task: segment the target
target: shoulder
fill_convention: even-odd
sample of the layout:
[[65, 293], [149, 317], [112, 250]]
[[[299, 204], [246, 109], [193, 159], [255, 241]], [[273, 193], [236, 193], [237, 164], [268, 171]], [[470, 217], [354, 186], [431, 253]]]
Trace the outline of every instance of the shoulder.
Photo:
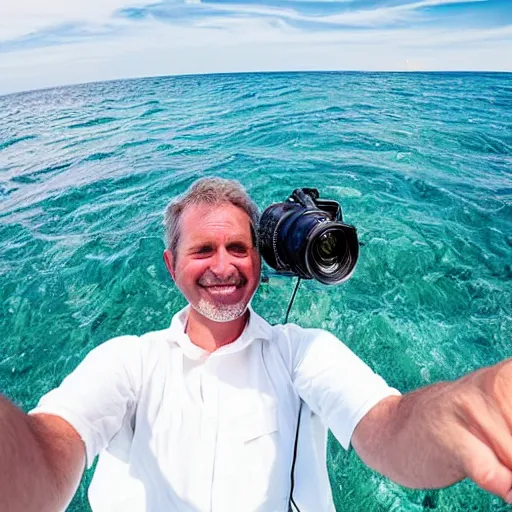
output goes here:
[[322, 329], [312, 328], [304, 328], [294, 323], [278, 324], [269, 324], [263, 317], [251, 310], [253, 317], [251, 323], [256, 332], [263, 338], [273, 339], [275, 341], [281, 342], [302, 343], [300, 342], [311, 340], [323, 335], [332, 336], [326, 331]]
[[140, 347], [140, 337], [135, 335], [121, 335], [109, 339], [99, 344], [89, 352], [89, 355], [96, 353], [101, 353], [102, 356], [115, 355], [119, 353], [123, 353], [135, 351]]
[[129, 375], [130, 381], [139, 382], [142, 370], [152, 360], [158, 360], [162, 353], [162, 348], [165, 344], [168, 334], [168, 329], [149, 332], [142, 335], [123, 335], [114, 337], [98, 345], [89, 352], [79, 366], [81, 370], [89, 369], [93, 371], [97, 374], [103, 371], [110, 374], [112, 377], [117, 374], [122, 375]]
[[272, 351], [277, 351], [287, 364], [292, 376], [296, 377], [300, 374], [306, 381], [315, 377], [326, 377], [329, 373], [334, 379], [338, 375], [366, 375], [368, 370], [367, 365], [342, 341], [335, 335], [325, 329], [313, 328], [305, 328], [295, 324], [279, 324], [270, 327], [272, 333], [270, 346]]
[[293, 323], [271, 325], [261, 317], [257, 316], [258, 329], [264, 339], [269, 350], [275, 350], [279, 351], [283, 358], [295, 366], [299, 364], [309, 351], [319, 349], [324, 353], [332, 350], [330, 347], [345, 346], [338, 338], [324, 329], [312, 328], [305, 328]]
[[143, 350], [147, 350], [161, 348], [170, 344], [171, 338], [171, 333], [169, 328], [160, 330], [151, 331], [144, 334], [138, 337], [140, 345]]
[[276, 333], [277, 337], [283, 339], [287, 339], [296, 344], [304, 343], [308, 344], [318, 340], [327, 339], [336, 340], [339, 344], [340, 340], [326, 330], [318, 328], [305, 328], [293, 323], [288, 323], [286, 324], [278, 324], [271, 327]]
[[345, 346], [337, 337], [324, 329], [314, 328], [304, 328], [295, 324], [274, 325], [273, 328], [278, 346], [287, 346], [291, 353], [294, 361], [294, 366], [296, 366], [311, 352], [321, 351], [324, 354]]
[[122, 335], [114, 337], [103, 342], [94, 348], [90, 353], [97, 352], [103, 355], [121, 356], [140, 355], [144, 352], [155, 348], [167, 342], [169, 335], [169, 329], [153, 331], [140, 335]]

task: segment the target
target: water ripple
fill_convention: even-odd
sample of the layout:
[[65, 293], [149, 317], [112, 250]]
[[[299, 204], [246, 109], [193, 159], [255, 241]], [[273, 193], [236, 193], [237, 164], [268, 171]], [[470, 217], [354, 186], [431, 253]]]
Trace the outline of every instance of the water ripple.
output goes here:
[[[220, 175], [241, 180], [261, 208], [286, 198], [296, 186], [315, 186], [323, 197], [341, 201], [345, 221], [355, 225], [363, 245], [356, 275], [342, 287], [330, 288], [307, 282], [292, 311], [293, 321], [333, 331], [391, 383], [405, 391], [442, 379], [452, 379], [469, 370], [511, 356], [512, 304], [512, 78], [510, 74], [320, 73], [277, 73], [153, 78], [80, 85], [0, 97], [0, 304], [0, 378], [5, 392], [27, 408], [75, 366], [92, 347], [112, 336], [164, 328], [182, 300], [162, 265], [162, 212], [167, 201], [203, 175]], [[348, 510], [429, 510], [439, 501], [446, 510], [502, 510], [499, 503], [466, 482], [437, 493], [404, 491], [375, 475], [370, 482], [355, 460], [330, 443], [328, 461], [337, 507]], [[272, 322], [281, 321], [291, 290], [291, 281], [271, 278], [255, 296], [254, 306]], [[88, 510], [79, 496], [69, 510]]]

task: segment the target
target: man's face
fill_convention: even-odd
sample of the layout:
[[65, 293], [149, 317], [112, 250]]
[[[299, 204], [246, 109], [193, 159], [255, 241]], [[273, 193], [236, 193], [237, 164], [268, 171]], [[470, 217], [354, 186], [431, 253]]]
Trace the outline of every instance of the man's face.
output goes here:
[[257, 250], [252, 241], [249, 216], [241, 209], [231, 204], [216, 206], [201, 205], [188, 207], [182, 214], [180, 226], [180, 235], [175, 262], [169, 250], [165, 250], [164, 257], [168, 268], [177, 286], [194, 309], [211, 320], [219, 322], [227, 322], [240, 317], [245, 311], [259, 283], [260, 277], [260, 258]]

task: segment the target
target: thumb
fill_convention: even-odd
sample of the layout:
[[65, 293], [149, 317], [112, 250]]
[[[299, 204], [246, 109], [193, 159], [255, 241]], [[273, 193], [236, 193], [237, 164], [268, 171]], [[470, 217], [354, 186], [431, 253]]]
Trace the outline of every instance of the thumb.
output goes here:
[[472, 480], [481, 488], [500, 497], [509, 503], [512, 503], [512, 471], [500, 462], [490, 447], [476, 437], [472, 436], [466, 442], [466, 448], [462, 463], [466, 476]]

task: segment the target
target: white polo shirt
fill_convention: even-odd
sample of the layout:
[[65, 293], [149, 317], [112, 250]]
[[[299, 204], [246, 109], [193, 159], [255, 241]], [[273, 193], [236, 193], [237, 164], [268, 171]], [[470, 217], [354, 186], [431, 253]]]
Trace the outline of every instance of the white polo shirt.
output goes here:
[[327, 427], [347, 450], [354, 429], [362, 417], [384, 397], [398, 394], [334, 336], [323, 330], [301, 328], [292, 324], [271, 326], [251, 309], [249, 321], [240, 338], [210, 354], [193, 344], [184, 332], [188, 311], [187, 307], [174, 316], [170, 328], [140, 336], [125, 336], [112, 339], [95, 348], [58, 388], [45, 395], [31, 413], [50, 413], [62, 417], [76, 429], [85, 443], [88, 468], [98, 454], [100, 458], [89, 491], [89, 501], [94, 512], [207, 512], [289, 512], [291, 474], [299, 406], [303, 402], [294, 477], [294, 500], [301, 512], [334, 511], [326, 464]]

